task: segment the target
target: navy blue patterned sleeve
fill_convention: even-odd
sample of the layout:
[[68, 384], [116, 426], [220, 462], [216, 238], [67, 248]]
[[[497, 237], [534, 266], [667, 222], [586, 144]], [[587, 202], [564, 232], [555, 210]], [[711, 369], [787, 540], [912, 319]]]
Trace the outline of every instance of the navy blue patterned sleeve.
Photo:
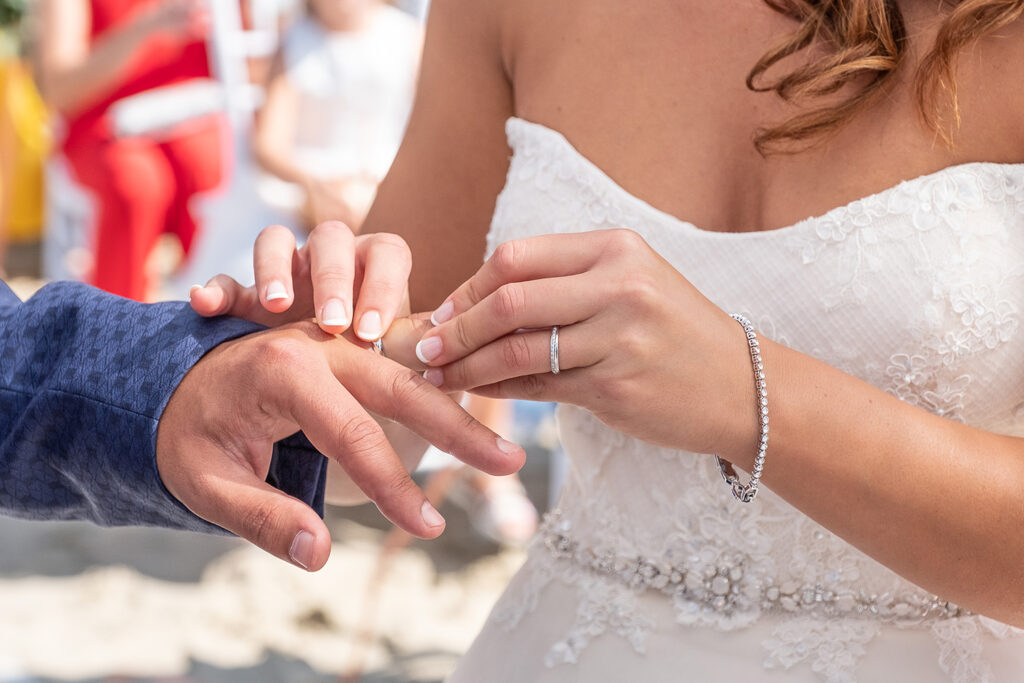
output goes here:
[[[216, 532], [223, 531], [192, 514], [166, 490], [157, 472], [155, 452], [158, 421], [175, 388], [193, 365], [215, 345], [263, 328], [248, 322], [226, 318], [207, 320], [195, 315], [185, 303], [140, 304], [76, 283], [49, 284], [24, 304], [0, 282], [0, 514], [35, 519], [84, 519], [103, 525], [143, 525]], [[326, 461], [300, 433], [276, 445], [268, 482], [307, 503], [322, 515]]]

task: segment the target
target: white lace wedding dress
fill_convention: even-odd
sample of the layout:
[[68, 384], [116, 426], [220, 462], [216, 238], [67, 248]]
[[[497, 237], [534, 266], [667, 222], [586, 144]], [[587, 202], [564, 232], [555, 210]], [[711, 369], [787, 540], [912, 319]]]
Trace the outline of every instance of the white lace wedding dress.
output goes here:
[[[500, 599], [482, 632], [450, 678], [451, 683], [730, 681], [806, 681], [925, 682], [1024, 681], [1024, 641], [1019, 630], [967, 612], [908, 583], [765, 490], [748, 506], [734, 500], [710, 456], [657, 448], [612, 430], [583, 409], [562, 405], [558, 422], [572, 468], [558, 508], [547, 516], [525, 564]], [[780, 230], [742, 233], [709, 233], [657, 210], [622, 189], [552, 129], [513, 118], [506, 126], [514, 157], [490, 227], [489, 246], [533, 235], [622, 227], [634, 229], [719, 307], [749, 316], [761, 334], [820, 359], [928, 411], [987, 430], [1024, 436], [1024, 342], [1019, 319], [1024, 303], [1024, 164], [971, 163], [935, 172]]]

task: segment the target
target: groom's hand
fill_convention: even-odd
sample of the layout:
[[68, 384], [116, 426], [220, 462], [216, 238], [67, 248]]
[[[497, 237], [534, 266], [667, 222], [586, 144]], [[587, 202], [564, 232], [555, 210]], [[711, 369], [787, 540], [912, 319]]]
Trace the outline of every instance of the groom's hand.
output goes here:
[[401, 423], [441, 449], [484, 471], [498, 475], [513, 473], [523, 464], [525, 453], [475, 421], [461, 407], [414, 372], [369, 351], [361, 344], [323, 333], [314, 323], [296, 323], [228, 342], [212, 350], [189, 371], [173, 395], [161, 419], [157, 438], [157, 461], [161, 477], [170, 492], [197, 515], [244, 538], [276, 556], [315, 572], [324, 565], [330, 552], [330, 536], [325, 524], [311, 508], [266, 483], [274, 443], [302, 429], [317, 449], [340, 464], [350, 477], [392, 522], [418, 537], [433, 538], [441, 533], [445, 523], [407, 473], [380, 428], [366, 410]]

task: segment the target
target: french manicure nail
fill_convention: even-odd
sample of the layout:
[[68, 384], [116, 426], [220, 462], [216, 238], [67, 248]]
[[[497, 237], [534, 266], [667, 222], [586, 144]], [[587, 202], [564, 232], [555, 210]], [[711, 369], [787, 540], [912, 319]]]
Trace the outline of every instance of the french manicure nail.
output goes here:
[[454, 305], [452, 301], [447, 301], [433, 312], [430, 319], [433, 325], [436, 326], [448, 321], [452, 317], [454, 310]]
[[289, 551], [289, 556], [293, 563], [302, 568], [307, 570], [312, 562], [315, 541], [315, 537], [309, 532], [303, 530], [298, 532], [294, 538]]
[[431, 368], [426, 370], [423, 374], [423, 377], [429, 382], [436, 387], [442, 386], [444, 380], [443, 371], [435, 368]]
[[378, 311], [373, 310], [365, 312], [360, 321], [357, 334], [360, 338], [366, 341], [373, 341], [379, 339], [383, 333], [381, 316]]
[[445, 520], [437, 510], [433, 507], [429, 501], [425, 501], [422, 506], [421, 510], [421, 514], [424, 521], [428, 526], [434, 528], [442, 526], [445, 524]]
[[499, 437], [496, 439], [498, 448], [505, 453], [512, 453], [520, 451], [521, 447], [516, 444]]
[[321, 324], [329, 326], [346, 327], [349, 321], [345, 307], [342, 301], [333, 297], [323, 306], [321, 318]]
[[190, 287], [189, 292], [189, 299], [191, 300], [192, 295], [194, 294], [196, 290], [204, 288], [203, 287], [203, 285], [195, 284]]
[[428, 364], [439, 356], [443, 349], [443, 341], [438, 337], [432, 337], [424, 339], [416, 344], [415, 351], [417, 357], [423, 364]]
[[278, 281], [273, 281], [268, 284], [266, 291], [266, 301], [274, 301], [288, 298], [287, 290], [282, 282]]

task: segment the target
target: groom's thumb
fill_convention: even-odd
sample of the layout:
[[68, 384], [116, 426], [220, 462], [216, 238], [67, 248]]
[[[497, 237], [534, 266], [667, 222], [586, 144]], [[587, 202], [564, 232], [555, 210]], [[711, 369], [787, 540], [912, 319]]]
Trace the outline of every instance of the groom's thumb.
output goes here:
[[219, 454], [211, 453], [202, 476], [189, 478], [185, 486], [175, 487], [167, 480], [168, 488], [183, 504], [200, 517], [233, 533], [277, 557], [308, 571], [318, 571], [327, 561], [331, 548], [331, 538], [326, 526], [314, 510], [301, 501], [269, 485], [248, 468]]

